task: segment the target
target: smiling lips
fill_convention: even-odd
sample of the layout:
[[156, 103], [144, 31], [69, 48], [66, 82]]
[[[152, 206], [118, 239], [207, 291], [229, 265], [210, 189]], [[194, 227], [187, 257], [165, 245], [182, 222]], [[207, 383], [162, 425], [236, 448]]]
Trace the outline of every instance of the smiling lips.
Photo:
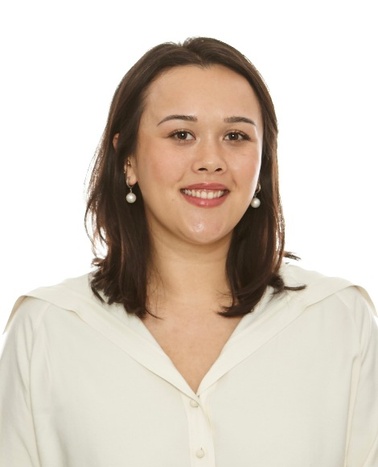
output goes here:
[[191, 190], [185, 189], [181, 191], [186, 195], [197, 198], [206, 199], [210, 199], [219, 198], [223, 196], [226, 192], [226, 190], [219, 190], [215, 191], [211, 190], [212, 191], [206, 190]]
[[189, 186], [181, 191], [187, 201], [190, 203], [200, 207], [214, 207], [218, 206], [224, 202], [226, 198], [229, 191], [224, 185], [216, 184], [198, 184]]

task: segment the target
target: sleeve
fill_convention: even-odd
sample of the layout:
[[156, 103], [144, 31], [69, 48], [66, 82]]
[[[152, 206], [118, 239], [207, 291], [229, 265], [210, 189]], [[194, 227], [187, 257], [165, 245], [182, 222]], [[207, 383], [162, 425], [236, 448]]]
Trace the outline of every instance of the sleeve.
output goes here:
[[350, 419], [349, 434], [345, 467], [378, 467], [378, 325], [377, 318], [374, 307], [366, 293], [362, 291], [365, 296], [361, 299], [355, 301], [355, 307], [357, 324], [360, 334], [361, 349], [360, 358], [356, 365], [356, 377], [357, 381], [355, 394], [352, 394], [352, 411]]
[[47, 305], [36, 299], [22, 298], [16, 303], [7, 327], [5, 339], [0, 361], [0, 466], [13, 467], [40, 467], [34, 427], [30, 389], [30, 366], [33, 353], [33, 344], [34, 334], [38, 319]]

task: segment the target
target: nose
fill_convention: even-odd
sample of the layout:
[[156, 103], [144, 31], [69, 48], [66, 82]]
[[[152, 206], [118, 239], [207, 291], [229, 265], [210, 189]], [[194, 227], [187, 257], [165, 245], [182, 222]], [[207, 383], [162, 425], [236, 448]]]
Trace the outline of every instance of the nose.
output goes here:
[[199, 172], [220, 173], [225, 171], [227, 167], [226, 160], [223, 153], [222, 148], [218, 145], [214, 143], [204, 143], [198, 145], [196, 152], [196, 156], [194, 161], [193, 166], [194, 171]]

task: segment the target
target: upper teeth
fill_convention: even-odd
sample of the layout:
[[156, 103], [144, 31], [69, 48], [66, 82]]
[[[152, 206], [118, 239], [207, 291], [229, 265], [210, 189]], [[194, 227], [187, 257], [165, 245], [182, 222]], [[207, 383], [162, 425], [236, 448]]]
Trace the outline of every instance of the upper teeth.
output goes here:
[[183, 191], [186, 195], [199, 198], [206, 199], [211, 199], [218, 198], [224, 195], [225, 191], [225, 190], [210, 191], [208, 190], [192, 190], [184, 189]]

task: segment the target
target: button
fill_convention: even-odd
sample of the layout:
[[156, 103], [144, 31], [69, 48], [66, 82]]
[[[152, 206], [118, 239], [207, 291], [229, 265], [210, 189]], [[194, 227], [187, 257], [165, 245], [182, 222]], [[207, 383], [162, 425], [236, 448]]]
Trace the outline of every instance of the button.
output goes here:
[[196, 453], [196, 457], [199, 458], [203, 458], [205, 455], [205, 451], [201, 448], [197, 450]]
[[190, 406], [194, 408], [198, 408], [199, 404], [195, 400], [191, 399], [190, 402]]

